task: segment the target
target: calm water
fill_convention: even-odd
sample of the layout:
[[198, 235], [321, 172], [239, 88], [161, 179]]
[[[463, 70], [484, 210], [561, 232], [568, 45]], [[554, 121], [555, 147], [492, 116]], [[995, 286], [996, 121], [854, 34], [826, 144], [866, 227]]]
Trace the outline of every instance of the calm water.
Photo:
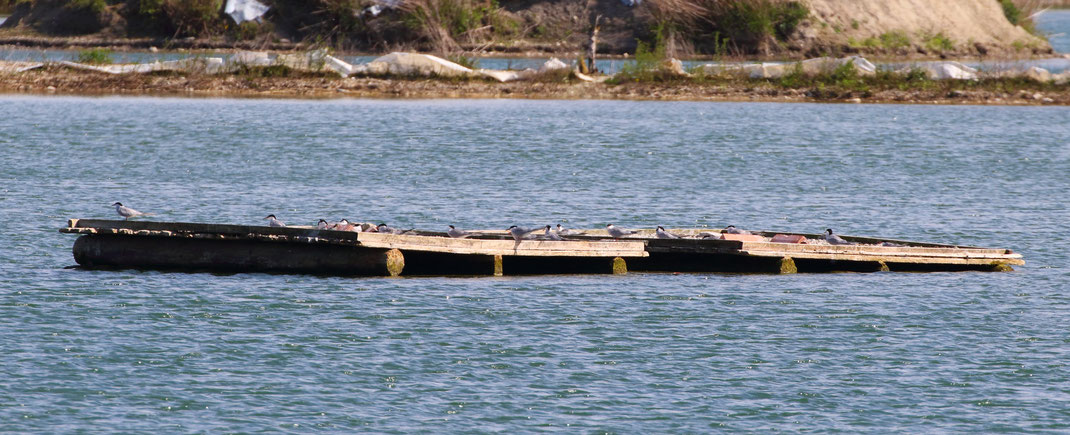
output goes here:
[[1036, 25], [1039, 30], [1047, 35], [1052, 46], [1057, 52], [1064, 53], [1070, 53], [1070, 9], [1050, 9], [1036, 16], [1034, 19]]
[[[1070, 430], [1070, 271], [1067, 194], [1070, 190], [1070, 108], [474, 100], [434, 101], [323, 101], [25, 97], [0, 96], [0, 390], [0, 432], [96, 430], [242, 432], [317, 429], [378, 432], [551, 431], [623, 433], [804, 430], [929, 432]], [[564, 222], [569, 226], [739, 226], [816, 232], [830, 226], [844, 233], [1003, 247], [1022, 252], [1030, 263], [1013, 273], [851, 274], [748, 276], [710, 274], [485, 278], [362, 279], [260, 274], [226, 275], [68, 269], [74, 237], [55, 232], [70, 217], [110, 218], [117, 200], [167, 220], [257, 224], [269, 212], [292, 224], [347, 217], [425, 228], [487, 228]]]

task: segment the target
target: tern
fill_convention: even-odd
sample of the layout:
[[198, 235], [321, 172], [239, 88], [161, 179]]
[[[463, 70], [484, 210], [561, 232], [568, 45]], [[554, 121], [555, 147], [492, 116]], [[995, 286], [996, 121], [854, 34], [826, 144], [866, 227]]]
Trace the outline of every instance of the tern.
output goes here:
[[358, 227], [350, 223], [347, 219], [343, 218], [336, 224], [335, 229], [339, 231], [344, 231], [359, 232]]
[[719, 239], [721, 238], [721, 234], [717, 233], [705, 232], [700, 232], [697, 236], [702, 239]]
[[618, 239], [628, 235], [632, 235], [637, 233], [637, 231], [622, 230], [616, 227], [612, 224], [607, 224], [606, 227], [607, 232], [612, 238]]
[[580, 235], [585, 234], [582, 232], [574, 231], [563, 227], [561, 224], [557, 224], [556, 229], [556, 233], [561, 236]]
[[655, 233], [656, 237], [660, 239], [679, 239], [680, 237], [676, 235], [670, 233], [665, 230], [663, 226], [657, 226]]
[[447, 232], [447, 236], [454, 238], [465, 238], [471, 236], [472, 234], [466, 231], [458, 229], [453, 225], [448, 225], [449, 228]]
[[323, 230], [327, 229], [329, 225], [327, 221], [323, 219], [319, 219], [319, 220], [316, 227], [317, 230]]
[[376, 228], [377, 232], [391, 234], [401, 234], [412, 233], [413, 229], [407, 231], [387, 226], [385, 223], [380, 223]]
[[286, 225], [282, 222], [278, 220], [277, 219], [275, 215], [271, 214], [267, 216], [263, 219], [267, 219], [270, 227], [286, 227]]
[[546, 224], [545, 229], [545, 233], [542, 235], [549, 240], [556, 241], [561, 241], [565, 239], [561, 238], [558, 234], [551, 231], [551, 226]]
[[537, 229], [531, 229], [523, 228], [513, 225], [508, 228], [507, 230], [514, 239], [514, 240], [519, 241], [529, 234], [539, 230]]
[[737, 228], [733, 225], [728, 225], [723, 231], [724, 233], [733, 234], [753, 234], [749, 231], [740, 229]]
[[122, 205], [119, 201], [111, 205], [114, 206], [118, 214], [125, 219], [136, 217], [145, 216], [151, 216], [153, 213], [144, 213]]
[[834, 234], [832, 229], [826, 229], [824, 237], [827, 242], [832, 245], [854, 245], [854, 243], [845, 240], [839, 236]]

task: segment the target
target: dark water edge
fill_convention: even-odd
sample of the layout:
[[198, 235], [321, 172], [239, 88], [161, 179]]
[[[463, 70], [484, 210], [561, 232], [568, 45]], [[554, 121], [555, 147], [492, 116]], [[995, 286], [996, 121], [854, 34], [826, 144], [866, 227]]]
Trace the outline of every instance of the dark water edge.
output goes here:
[[[125, 98], [0, 97], [0, 295], [0, 432], [47, 432], [86, 430], [153, 431], [480, 431], [679, 432], [804, 430], [857, 432], [1066, 431], [1070, 417], [1068, 260], [1066, 227], [1070, 140], [1067, 108], [472, 100], [424, 101], [333, 100], [328, 101]], [[569, 226], [737, 226], [817, 232], [828, 226], [850, 234], [1011, 248], [1030, 262], [1014, 273], [850, 274], [775, 276], [706, 274], [492, 278], [361, 279], [259, 274], [235, 275], [69, 269], [73, 237], [55, 232], [69, 217], [111, 217], [116, 199], [167, 220], [257, 224], [269, 212], [293, 224], [343, 216], [439, 230], [450, 222], [475, 229], [562, 222]]]

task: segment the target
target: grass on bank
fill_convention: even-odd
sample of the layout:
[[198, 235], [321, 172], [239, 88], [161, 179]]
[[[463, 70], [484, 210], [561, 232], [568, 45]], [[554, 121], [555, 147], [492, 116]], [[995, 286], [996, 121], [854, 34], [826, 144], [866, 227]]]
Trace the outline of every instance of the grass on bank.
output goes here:
[[[703, 67], [693, 68], [689, 75], [682, 75], [669, 70], [663, 42], [658, 37], [659, 43], [652, 47], [640, 43], [634, 64], [624, 68], [606, 83], [612, 85], [642, 84], [647, 83], [683, 86], [720, 86], [732, 88], [806, 91], [806, 95], [818, 99], [831, 99], [857, 97], [870, 97], [874, 92], [887, 91], [915, 91], [945, 93], [949, 94], [955, 91], [982, 90], [1005, 93], [1012, 93], [1024, 90], [1032, 92], [1055, 91], [1065, 92], [1070, 89], [1070, 84], [1057, 85], [1052, 82], [1040, 82], [1027, 77], [982, 77], [977, 80], [934, 80], [929, 78], [927, 71], [919, 68], [898, 71], [878, 70], [874, 75], [862, 75], [851, 61], [832, 70], [811, 75], [803, 71], [802, 63], [796, 63], [788, 73], [778, 78], [751, 78], [742, 70], [724, 70], [714, 73], [707, 73]], [[927, 45], [932, 45], [934, 49], [948, 49], [953, 43], [941, 34], [928, 36]]]
[[113, 53], [111, 50], [103, 48], [97, 48], [93, 49], [83, 50], [78, 53], [77, 62], [88, 64], [109, 64], [113, 63]]

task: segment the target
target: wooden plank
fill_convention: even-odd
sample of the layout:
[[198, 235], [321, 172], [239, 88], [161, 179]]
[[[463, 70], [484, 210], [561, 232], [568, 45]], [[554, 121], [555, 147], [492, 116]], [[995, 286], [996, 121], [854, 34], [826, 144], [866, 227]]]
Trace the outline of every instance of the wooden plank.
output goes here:
[[802, 252], [786, 255], [782, 252], [766, 251], [741, 251], [742, 254], [759, 257], [781, 258], [786, 256], [796, 259], [832, 260], [845, 261], [870, 262], [924, 264], [948, 264], [981, 265], [998, 264], [1025, 265], [1024, 259], [1016, 258], [980, 258], [946, 257], [904, 256], [869, 255], [811, 252]]
[[457, 239], [445, 237], [435, 237], [412, 235], [400, 235], [373, 233], [359, 233], [358, 240], [361, 246], [376, 248], [385, 248], [427, 252], [513, 256], [563, 256], [586, 257], [644, 257], [648, 255], [642, 242], [608, 242], [523, 240], [518, 242], [513, 240], [477, 239]]
[[297, 236], [302, 237], [318, 237], [342, 240], [356, 241], [358, 233], [352, 232], [325, 230], [319, 230], [309, 227], [280, 227], [241, 225], [177, 222], [163, 222], [132, 220], [71, 219], [68, 223], [68, 228], [82, 228], [127, 230], [136, 231], [144, 230], [153, 231], [169, 231], [177, 233], [187, 233], [245, 235], [251, 234]]
[[[954, 248], [963, 249], [987, 249], [969, 246], [933, 243], [883, 238], [863, 237], [857, 236], [839, 235], [849, 241], [866, 244], [878, 244], [886, 241], [909, 247]], [[670, 233], [686, 237], [696, 237], [700, 233], [721, 234], [722, 229], [706, 228], [674, 228], [666, 230]], [[777, 234], [800, 235], [812, 240], [824, 240], [824, 234], [801, 233], [788, 231], [764, 231], [752, 230], [751, 233], [771, 238]], [[605, 229], [573, 230], [584, 233], [584, 235], [574, 237], [588, 239], [604, 239], [609, 237]], [[654, 239], [656, 232], [652, 229], [641, 229], [630, 228], [628, 229], [639, 233], [621, 240], [631, 240]]]
[[1011, 253], [1003, 249], [973, 249], [951, 248], [917, 247], [892, 247], [873, 245], [846, 245], [788, 244], [765, 242], [744, 242], [741, 249], [751, 252], [756, 251], [769, 251], [785, 255], [794, 255], [801, 252], [808, 253], [812, 252], [834, 254], [897, 256], [957, 257], [978, 258], [1020, 258], [1021, 254]]

